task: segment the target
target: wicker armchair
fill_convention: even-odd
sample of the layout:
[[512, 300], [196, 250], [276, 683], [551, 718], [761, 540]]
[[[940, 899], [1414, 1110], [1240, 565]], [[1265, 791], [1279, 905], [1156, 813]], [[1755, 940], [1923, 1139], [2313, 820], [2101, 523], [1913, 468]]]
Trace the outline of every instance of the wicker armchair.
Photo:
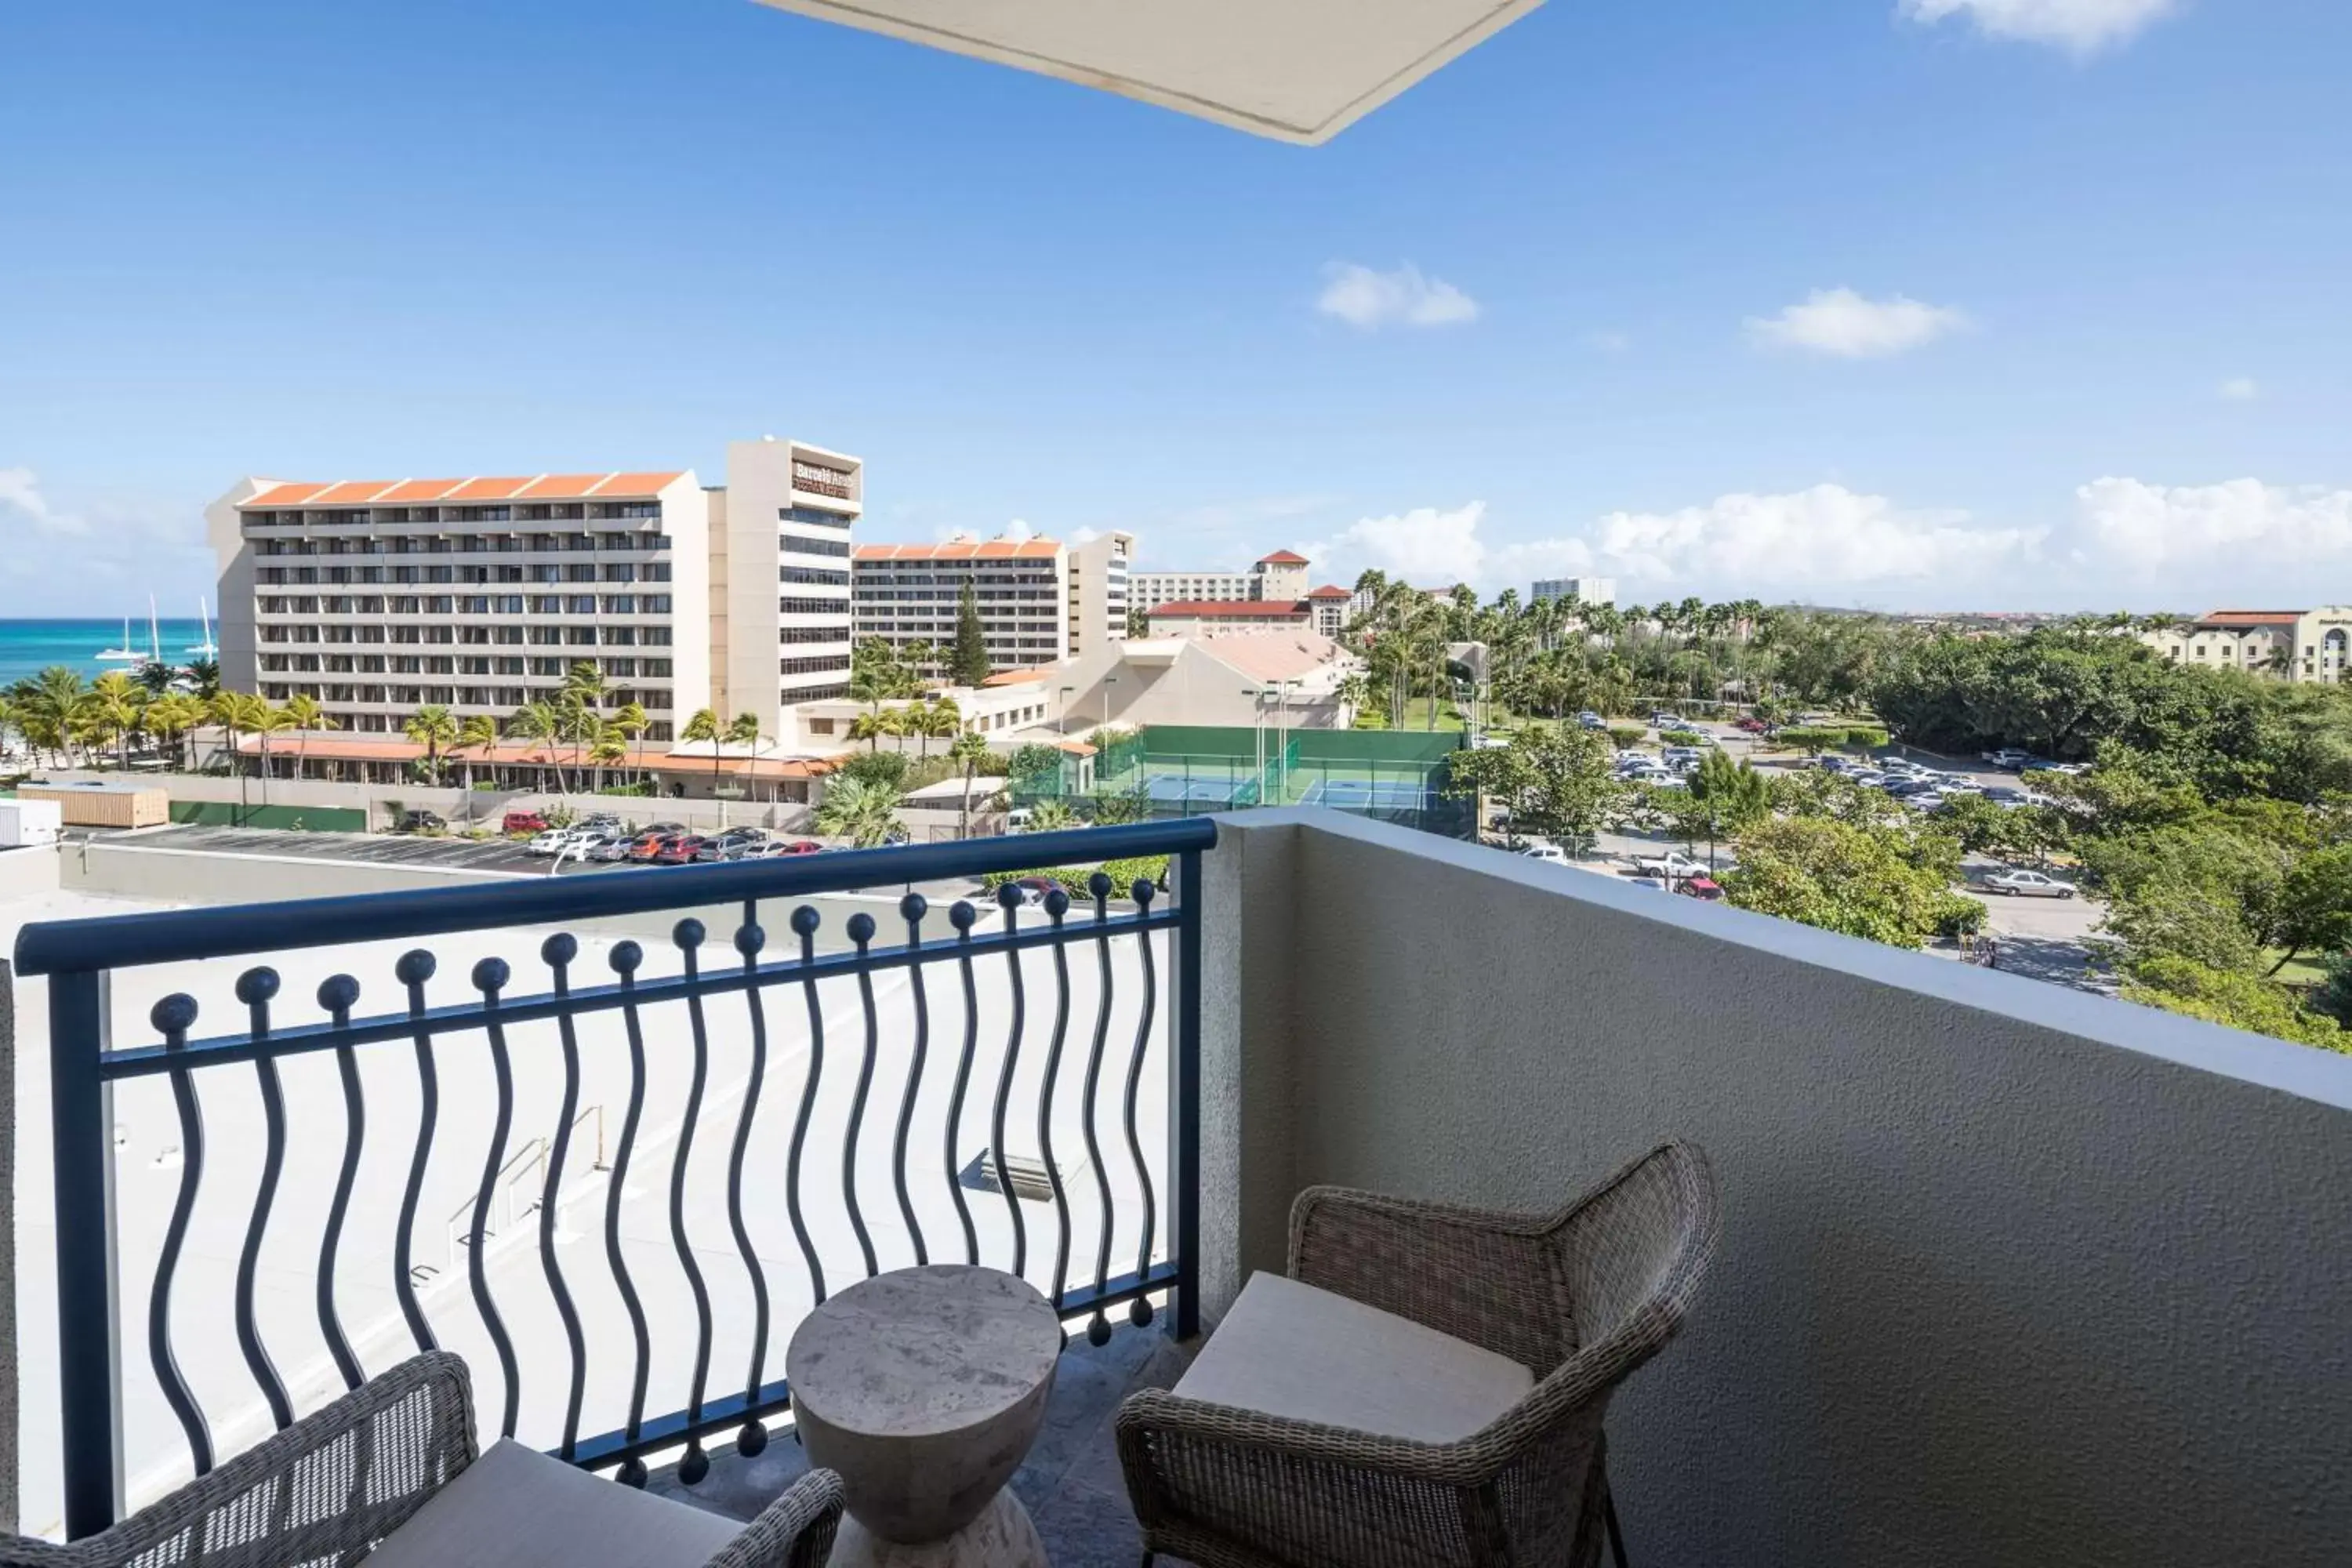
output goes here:
[[[457, 1356], [436, 1352], [413, 1358], [101, 1533], [63, 1545], [29, 1538], [0, 1536], [0, 1568], [344, 1568], [382, 1552], [380, 1562], [398, 1559], [405, 1544], [446, 1563], [444, 1549], [401, 1542], [403, 1528], [427, 1532], [434, 1500], [454, 1496], [468, 1470], [479, 1481], [494, 1470], [531, 1476], [541, 1466], [593, 1515], [650, 1516], [653, 1529], [615, 1531], [626, 1552], [658, 1538], [679, 1539], [670, 1514], [694, 1511], [585, 1475], [508, 1443], [477, 1453], [467, 1370]], [[811, 1472], [747, 1527], [713, 1516], [696, 1516], [688, 1538], [717, 1543], [685, 1559], [707, 1568], [824, 1568], [842, 1510], [839, 1479], [823, 1470]], [[511, 1502], [512, 1531], [530, 1533], [553, 1522], [530, 1497], [486, 1500]], [[647, 1556], [596, 1558], [565, 1551], [560, 1554], [578, 1568], [650, 1568]], [[535, 1555], [500, 1552], [477, 1560], [536, 1561]]]
[[[1612, 1509], [1603, 1468], [1603, 1415], [1614, 1387], [1675, 1334], [1710, 1260], [1717, 1232], [1715, 1191], [1706, 1160], [1694, 1145], [1669, 1142], [1629, 1164], [1560, 1211], [1542, 1215], [1499, 1214], [1321, 1187], [1303, 1192], [1292, 1210], [1286, 1310], [1339, 1296], [1342, 1311], [1428, 1342], [1391, 1343], [1384, 1357], [1351, 1369], [1318, 1325], [1289, 1329], [1291, 1368], [1271, 1364], [1264, 1387], [1287, 1387], [1289, 1412], [1242, 1407], [1231, 1396], [1258, 1397], [1248, 1379], [1202, 1379], [1230, 1397], [1208, 1404], [1186, 1391], [1244, 1314], [1249, 1290], [1175, 1392], [1140, 1391], [1123, 1403], [1117, 1422], [1120, 1458], [1146, 1548], [1211, 1568], [1353, 1568], [1387, 1564], [1588, 1568], [1599, 1561]], [[1429, 1362], [1451, 1355], [1502, 1369], [1518, 1382], [1498, 1397], [1489, 1373], [1486, 1415], [1446, 1440], [1391, 1436], [1410, 1422], [1370, 1432], [1297, 1415], [1297, 1407], [1342, 1408], [1367, 1396], [1348, 1384], [1370, 1384], [1392, 1404]], [[1274, 1320], [1249, 1315], [1242, 1331], [1266, 1338]]]

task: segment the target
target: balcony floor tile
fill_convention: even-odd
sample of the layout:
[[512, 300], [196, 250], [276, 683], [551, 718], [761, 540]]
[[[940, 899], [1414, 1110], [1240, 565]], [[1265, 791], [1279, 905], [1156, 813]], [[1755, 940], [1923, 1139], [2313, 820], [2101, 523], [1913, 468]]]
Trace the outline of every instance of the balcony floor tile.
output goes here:
[[[1045, 1424], [1027, 1462], [1010, 1483], [1031, 1512], [1055, 1568], [1134, 1568], [1141, 1545], [1118, 1462], [1114, 1434], [1117, 1407], [1128, 1394], [1142, 1387], [1171, 1387], [1189, 1363], [1192, 1350], [1169, 1340], [1157, 1325], [1139, 1329], [1121, 1322], [1105, 1346], [1091, 1346], [1077, 1328], [1058, 1366]], [[723, 1438], [711, 1454], [711, 1469], [702, 1481], [690, 1489], [678, 1481], [673, 1466], [656, 1469], [647, 1489], [709, 1511], [747, 1521], [791, 1486], [807, 1468], [805, 1455], [787, 1427], [777, 1431], [762, 1454], [747, 1459]]]

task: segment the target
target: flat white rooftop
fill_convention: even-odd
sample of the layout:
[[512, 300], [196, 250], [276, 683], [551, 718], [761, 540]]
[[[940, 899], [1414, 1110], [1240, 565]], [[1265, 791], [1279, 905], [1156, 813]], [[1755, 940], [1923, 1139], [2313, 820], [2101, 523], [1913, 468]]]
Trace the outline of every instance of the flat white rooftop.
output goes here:
[[782, 9], [1093, 87], [1278, 140], [1309, 146], [1321, 142], [1541, 4], [1543, 0], [762, 0]]

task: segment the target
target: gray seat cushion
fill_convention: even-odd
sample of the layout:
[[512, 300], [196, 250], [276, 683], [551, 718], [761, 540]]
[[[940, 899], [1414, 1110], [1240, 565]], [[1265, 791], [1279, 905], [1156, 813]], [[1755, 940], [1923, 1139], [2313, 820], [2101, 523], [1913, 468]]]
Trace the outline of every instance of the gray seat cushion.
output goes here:
[[1173, 1392], [1180, 1396], [1374, 1435], [1435, 1443], [1457, 1441], [1483, 1428], [1527, 1396], [1535, 1383], [1530, 1370], [1514, 1361], [1401, 1317], [1276, 1274], [1255, 1273]]
[[365, 1560], [370, 1568], [700, 1568], [741, 1531], [740, 1522], [646, 1493], [580, 1469], [506, 1439], [489, 1447]]

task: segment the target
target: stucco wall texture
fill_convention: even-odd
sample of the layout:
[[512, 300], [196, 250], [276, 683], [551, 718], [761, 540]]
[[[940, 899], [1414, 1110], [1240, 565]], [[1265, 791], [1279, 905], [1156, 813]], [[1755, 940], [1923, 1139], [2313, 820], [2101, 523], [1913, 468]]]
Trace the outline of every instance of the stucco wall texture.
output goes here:
[[1723, 1193], [1723, 1245], [1686, 1333], [1623, 1389], [1611, 1413], [1612, 1473], [1635, 1560], [1673, 1564], [2345, 1564], [2352, 1556], [2352, 1060], [1330, 813], [1274, 810], [1229, 817], [1208, 872], [1203, 1094], [1207, 1306], [1248, 1268], [1279, 1268], [1289, 1198], [1317, 1181], [1480, 1204], [1547, 1208], [1664, 1136], [1693, 1138], [1711, 1153]]

